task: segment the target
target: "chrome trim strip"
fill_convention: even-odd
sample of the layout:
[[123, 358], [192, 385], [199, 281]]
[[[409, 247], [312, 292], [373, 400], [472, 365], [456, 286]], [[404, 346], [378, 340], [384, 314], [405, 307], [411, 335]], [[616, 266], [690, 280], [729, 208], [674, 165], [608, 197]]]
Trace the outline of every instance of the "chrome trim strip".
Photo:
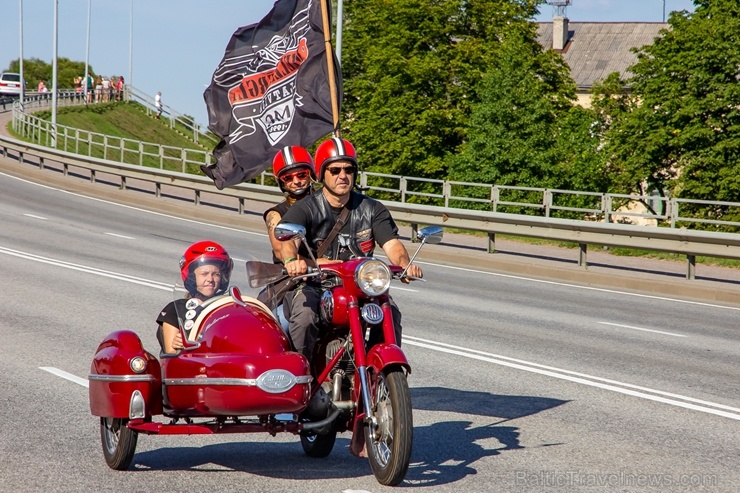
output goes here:
[[150, 375], [111, 375], [93, 374], [89, 374], [87, 379], [91, 381], [114, 382], [155, 382], [156, 380], [154, 376]]
[[[209, 378], [199, 377], [197, 378], [165, 379], [164, 384], [172, 386], [190, 386], [213, 385], [244, 386], [257, 386], [257, 379], [223, 378]], [[309, 384], [314, 378], [310, 375], [294, 377], [297, 384]]]
[[165, 379], [164, 382], [166, 385], [177, 386], [201, 386], [205, 385], [228, 386], [257, 386], [257, 379], [227, 378], [215, 378], [199, 377], [196, 378]]

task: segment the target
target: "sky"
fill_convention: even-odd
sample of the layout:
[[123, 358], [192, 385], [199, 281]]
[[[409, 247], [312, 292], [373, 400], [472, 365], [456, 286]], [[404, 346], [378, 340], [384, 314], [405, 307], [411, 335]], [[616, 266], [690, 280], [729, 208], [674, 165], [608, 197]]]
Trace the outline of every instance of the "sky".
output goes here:
[[[11, 61], [20, 58], [20, 5], [23, 4], [23, 59], [38, 58], [51, 64], [53, 56], [54, 2], [58, 5], [57, 56], [84, 62], [86, 55], [88, 4], [91, 4], [89, 62], [96, 73], [107, 76], [123, 75], [126, 81], [153, 98], [157, 91], [162, 91], [162, 102], [179, 112], [193, 116], [198, 124], [207, 125], [207, 114], [202, 95], [224, 53], [224, 49], [234, 31], [239, 27], [257, 22], [269, 12], [275, 0], [0, 0], [0, 71], [7, 70]], [[663, 20], [663, 0], [572, 0], [565, 13], [571, 22], [586, 21], [659, 22]], [[692, 0], [665, 0], [666, 18], [672, 10], [693, 10]], [[544, 3], [537, 21], [550, 21], [555, 10]], [[133, 51], [130, 35], [133, 24]]]

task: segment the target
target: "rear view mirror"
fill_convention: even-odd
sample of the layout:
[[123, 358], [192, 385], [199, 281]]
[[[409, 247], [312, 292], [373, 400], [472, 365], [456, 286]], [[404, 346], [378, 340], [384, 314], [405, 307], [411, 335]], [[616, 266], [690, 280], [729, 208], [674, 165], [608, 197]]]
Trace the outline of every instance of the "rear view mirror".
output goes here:
[[305, 227], [296, 224], [286, 223], [279, 223], [275, 228], [274, 232], [275, 238], [281, 241], [286, 241], [294, 239], [301, 239], [305, 238], [306, 232]]

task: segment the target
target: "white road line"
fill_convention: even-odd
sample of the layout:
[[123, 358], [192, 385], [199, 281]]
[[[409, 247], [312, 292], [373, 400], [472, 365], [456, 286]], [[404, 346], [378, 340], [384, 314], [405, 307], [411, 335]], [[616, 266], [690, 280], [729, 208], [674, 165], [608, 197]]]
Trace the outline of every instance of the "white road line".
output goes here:
[[702, 302], [685, 300], [659, 296], [641, 294], [604, 288], [600, 288], [540, 279], [531, 278], [520, 276], [479, 270], [442, 264], [419, 261], [414, 261], [416, 263], [454, 270], [507, 278], [566, 287], [587, 290], [651, 299], [702, 306], [740, 311], [740, 307], [713, 304]]
[[75, 264], [60, 260], [44, 257], [29, 253], [10, 249], [0, 246], [0, 253], [55, 266], [115, 279], [133, 283], [158, 289], [171, 291], [173, 287], [171, 284], [162, 283], [157, 281], [136, 277], [114, 272]]
[[112, 236], [124, 239], [128, 239], [132, 240], [136, 239], [133, 237], [127, 236], [114, 233], [107, 232], [103, 234], [107, 235]]
[[227, 230], [251, 235], [264, 236], [268, 235], [265, 233], [258, 233], [230, 227], [184, 218], [131, 206], [84, 195], [37, 183], [0, 172], [0, 175], [21, 181], [28, 184], [33, 185], [78, 197], [107, 204], [158, 216], [195, 224], [213, 227], [214, 228]]
[[61, 377], [65, 379], [78, 384], [84, 387], [89, 388], [89, 384], [88, 380], [78, 377], [74, 375], [58, 369], [53, 367], [38, 367], [40, 369]]
[[[491, 272], [428, 262], [414, 261], [420, 264], [455, 270], [528, 281], [602, 292], [667, 301], [740, 311], [740, 307], [735, 307], [692, 301], [614, 290], [566, 283]], [[37, 183], [3, 173], [0, 175], [30, 184], [87, 199], [159, 216], [192, 223], [248, 234], [260, 236], [268, 236], [264, 233], [258, 233], [179, 217], [104, 200], [79, 194]], [[404, 291], [408, 289], [396, 288]]]
[[603, 325], [619, 327], [635, 330], [655, 333], [677, 337], [689, 337], [685, 335], [668, 332], [631, 326], [613, 323], [605, 322], [596, 322]]
[[24, 216], [36, 219], [43, 220], [49, 220], [45, 217], [39, 216], [31, 214], [25, 213]]
[[428, 349], [513, 368], [585, 385], [671, 405], [737, 420], [740, 420], [740, 408], [720, 404], [621, 382], [516, 359], [485, 352], [404, 335], [403, 340], [404, 344], [421, 347]]

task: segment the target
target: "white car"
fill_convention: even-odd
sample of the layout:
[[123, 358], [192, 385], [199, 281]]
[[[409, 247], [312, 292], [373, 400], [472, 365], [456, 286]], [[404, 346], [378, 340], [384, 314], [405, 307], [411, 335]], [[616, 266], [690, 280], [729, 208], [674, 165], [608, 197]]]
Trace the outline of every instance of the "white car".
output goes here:
[[0, 75], [0, 95], [15, 96], [20, 95], [21, 91], [21, 79], [20, 74], [16, 73], [9, 72], [5, 72]]

